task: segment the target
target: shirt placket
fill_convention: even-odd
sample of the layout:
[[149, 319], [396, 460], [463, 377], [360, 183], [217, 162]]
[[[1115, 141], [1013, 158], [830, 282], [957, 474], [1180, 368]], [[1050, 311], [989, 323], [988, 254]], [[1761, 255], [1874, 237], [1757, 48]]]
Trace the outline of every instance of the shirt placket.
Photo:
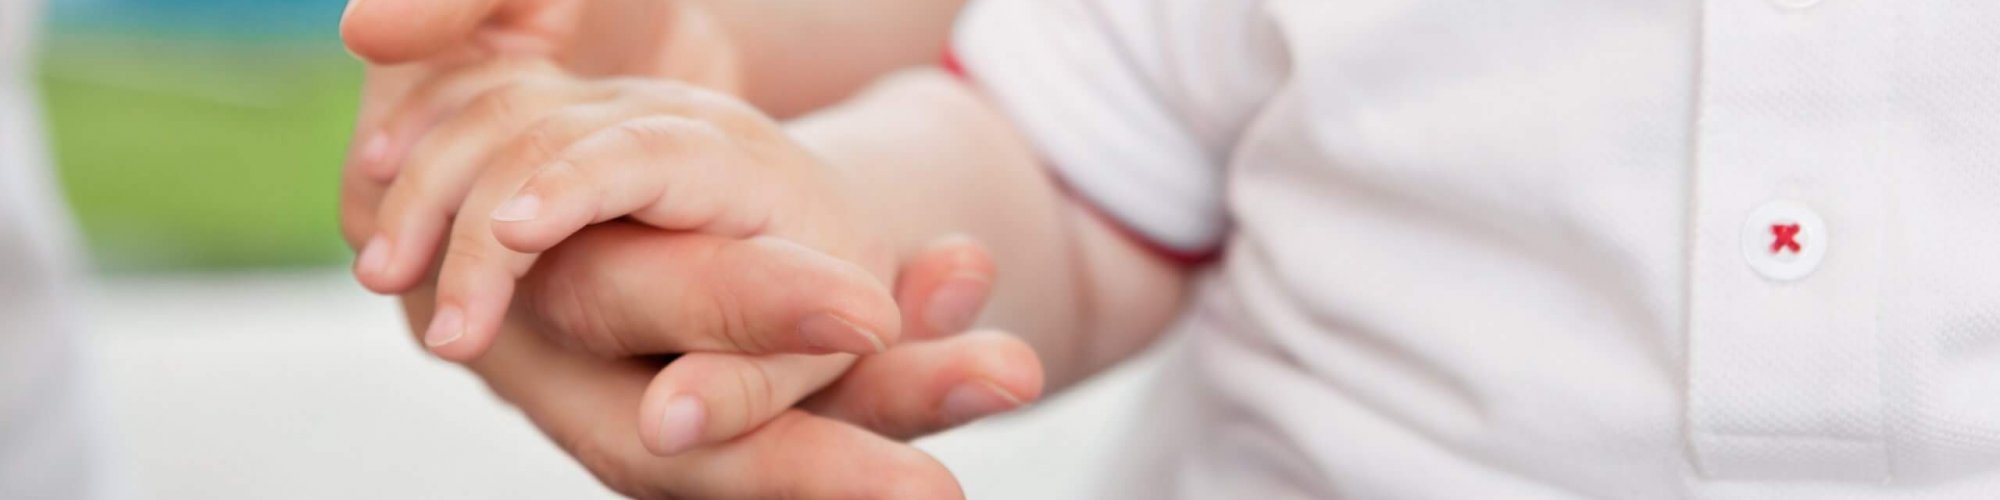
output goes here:
[[1884, 429], [1884, 402], [1876, 316], [1884, 170], [1883, 125], [1889, 109], [1888, 66], [1895, 40], [1896, 0], [1705, 0], [1702, 35], [1689, 292], [1687, 436], [1697, 471], [1715, 480], [1881, 480], [1889, 476], [1891, 455]]

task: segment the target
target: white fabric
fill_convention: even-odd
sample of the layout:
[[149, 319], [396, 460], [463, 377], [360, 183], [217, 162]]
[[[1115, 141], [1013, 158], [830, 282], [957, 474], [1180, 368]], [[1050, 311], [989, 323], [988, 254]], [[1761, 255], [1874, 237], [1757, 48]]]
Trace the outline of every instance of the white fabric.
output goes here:
[[79, 369], [76, 349], [78, 328], [61, 284], [71, 275], [70, 263], [60, 258], [70, 248], [69, 235], [48, 165], [29, 79], [30, 48], [39, 2], [30, 0], [0, 0], [0, 499], [109, 498], [119, 496], [104, 479], [93, 412], [86, 411], [94, 399]]
[[[1180, 249], [1217, 241], [1226, 247], [1188, 322], [1194, 336], [1178, 356], [1113, 496], [1148, 498], [1548, 499], [1553, 498], [1995, 498], [2000, 492], [2000, 195], [2000, 4], [1987, 0], [1518, 0], [993, 0], [974, 5], [961, 23], [956, 52], [974, 79], [1011, 113], [1075, 190], [1143, 233]], [[1744, 225], [1760, 205], [1793, 200], [1823, 219], [1823, 260], [1797, 280], [1767, 279], [1746, 262]]]

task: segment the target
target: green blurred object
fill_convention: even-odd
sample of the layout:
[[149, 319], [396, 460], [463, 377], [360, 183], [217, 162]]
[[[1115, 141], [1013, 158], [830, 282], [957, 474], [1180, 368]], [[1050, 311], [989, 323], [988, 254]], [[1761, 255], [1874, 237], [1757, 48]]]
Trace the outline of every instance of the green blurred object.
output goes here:
[[316, 266], [345, 262], [349, 255], [339, 238], [336, 219], [339, 167], [350, 134], [362, 68], [335, 45], [320, 43], [275, 43], [97, 38], [59, 38], [45, 42], [40, 81], [61, 179], [99, 267], [115, 272]]

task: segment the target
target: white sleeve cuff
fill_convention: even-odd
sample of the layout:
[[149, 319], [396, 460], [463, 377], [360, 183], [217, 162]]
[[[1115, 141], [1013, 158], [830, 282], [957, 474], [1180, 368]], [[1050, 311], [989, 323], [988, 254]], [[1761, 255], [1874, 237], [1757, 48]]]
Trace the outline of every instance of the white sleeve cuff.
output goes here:
[[1010, 0], [975, 2], [961, 18], [953, 48], [964, 70], [1003, 108], [1076, 193], [1154, 244], [1186, 254], [1213, 251], [1227, 230], [1220, 163], [1177, 118], [1131, 58], [1131, 47], [1116, 44], [1103, 11], [1119, 9], [1102, 2], [1088, 5], [1087, 0]]

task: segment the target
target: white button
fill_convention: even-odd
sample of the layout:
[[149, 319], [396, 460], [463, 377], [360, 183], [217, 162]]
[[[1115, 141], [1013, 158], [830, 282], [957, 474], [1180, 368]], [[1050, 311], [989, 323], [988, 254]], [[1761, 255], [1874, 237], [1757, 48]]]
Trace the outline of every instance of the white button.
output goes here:
[[1802, 9], [1811, 7], [1820, 3], [1823, 0], [1770, 0], [1774, 3], [1782, 7], [1794, 9]]
[[1743, 254], [1750, 267], [1766, 278], [1779, 281], [1794, 281], [1810, 275], [1822, 261], [1827, 250], [1829, 236], [1823, 220], [1808, 207], [1800, 203], [1786, 200], [1771, 201], [1755, 210], [1746, 219], [1741, 236]]

